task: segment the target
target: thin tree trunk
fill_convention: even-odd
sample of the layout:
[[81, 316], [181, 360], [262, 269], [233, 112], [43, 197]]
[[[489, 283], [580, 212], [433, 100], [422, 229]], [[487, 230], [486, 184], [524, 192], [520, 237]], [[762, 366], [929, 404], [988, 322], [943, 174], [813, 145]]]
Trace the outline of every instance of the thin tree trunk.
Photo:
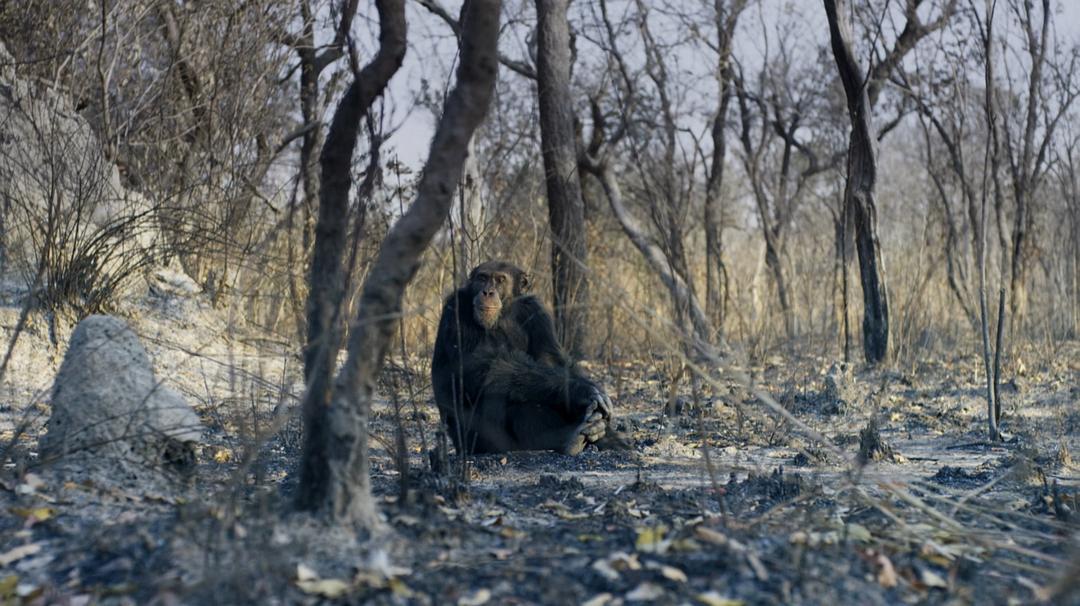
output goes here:
[[[989, 440], [995, 441], [1000, 439], [999, 421], [999, 405], [997, 404], [996, 369], [991, 363], [992, 352], [990, 338], [986, 278], [987, 232], [987, 202], [988, 192], [984, 176], [981, 201], [978, 211], [977, 222], [973, 220], [979, 279], [980, 329], [982, 342], [984, 367], [986, 375], [986, 391]], [[988, 129], [991, 135], [986, 144], [984, 173], [993, 173], [996, 207], [1001, 209], [1000, 198], [1001, 189], [997, 169], [998, 147], [996, 111], [993, 93], [993, 8], [989, 0], [986, 1], [986, 21], [985, 30], [981, 31], [984, 55], [984, 108]]]
[[794, 314], [791, 306], [787, 283], [783, 270], [780, 256], [772, 239], [766, 242], [765, 262], [773, 276], [777, 292], [778, 301], [780, 305], [785, 331], [785, 335], [789, 341], [793, 341], [796, 335]]
[[[336, 111], [322, 152], [320, 202], [310, 274], [307, 310], [307, 343], [304, 354], [306, 391], [303, 404], [305, 439], [300, 471], [300, 487], [297, 492], [297, 506], [301, 509], [316, 510], [325, 507], [337, 480], [330, 462], [332, 456], [353, 456], [338, 451], [343, 445], [337, 439], [335, 423], [328, 411], [332, 395], [330, 382], [343, 337], [339, 328], [345, 284], [343, 252], [347, 247], [348, 215], [348, 196], [351, 184], [351, 165], [361, 120], [400, 67], [406, 50], [406, 26], [403, 0], [376, 0], [380, 21], [380, 46], [376, 57], [364, 68], [347, 90]], [[355, 505], [362, 509], [370, 505]]]
[[865, 71], [857, 62], [851, 47], [851, 27], [847, 17], [848, 9], [844, 0], [823, 0], [829, 25], [832, 50], [845, 91], [852, 129], [849, 138], [848, 171], [845, 193], [845, 204], [849, 210], [855, 232], [856, 251], [859, 262], [864, 305], [863, 332], [863, 348], [866, 361], [873, 365], [883, 361], [888, 351], [889, 335], [889, 311], [882, 254], [877, 232], [877, 215], [875, 195], [876, 179], [876, 159], [875, 140], [872, 133], [867, 92], [863, 75]]
[[[457, 208], [458, 236], [455, 283], [460, 283], [473, 267], [482, 262], [483, 247], [483, 202], [481, 196], [481, 174], [475, 155], [475, 137], [469, 142], [461, 181], [458, 188], [458, 204]], [[455, 217], [451, 217], [452, 223]]]
[[734, 93], [733, 86], [734, 73], [731, 63], [731, 51], [733, 35], [738, 19], [746, 4], [746, 0], [734, 0], [729, 8], [724, 0], [715, 0], [719, 83], [719, 106], [711, 128], [713, 149], [704, 205], [704, 225], [706, 244], [706, 310], [718, 336], [722, 337], [727, 295], [727, 274], [723, 258], [723, 206], [722, 193], [727, 146], [726, 141], [727, 120], [731, 99]]
[[1000, 425], [1001, 415], [1001, 402], [999, 390], [1000, 382], [1001, 355], [1003, 344], [1003, 340], [1005, 320], [1005, 310], [1006, 292], [1003, 287], [999, 289], [999, 299], [993, 372], [994, 381], [993, 386], [993, 396], [995, 407], [994, 411], [995, 421]]
[[549, 222], [552, 236], [551, 254], [555, 324], [562, 345], [574, 357], [582, 356], [587, 335], [588, 284], [585, 273], [586, 249], [584, 206], [578, 169], [572, 98], [569, 85], [571, 56], [569, 26], [567, 15], [568, 0], [536, 0], [538, 20], [538, 41], [537, 74], [542, 150], [548, 199]]
[[[305, 482], [302, 474], [299, 492], [309, 491], [315, 495], [300, 497], [313, 509], [323, 511], [337, 521], [356, 523], [369, 527], [378, 524], [370, 487], [368, 448], [368, 418], [376, 379], [401, 314], [403, 292], [420, 267], [421, 256], [447, 218], [460, 180], [468, 143], [487, 112], [493, 93], [499, 60], [497, 50], [501, 0], [468, 0], [462, 8], [459, 68], [455, 87], [445, 102], [443, 114], [432, 141], [430, 154], [417, 190], [417, 198], [385, 238], [362, 289], [357, 316], [349, 336], [347, 359], [335, 382], [329, 406], [322, 409], [325, 432], [316, 448], [306, 448], [303, 469], [309, 472], [310, 481]], [[404, 0], [378, 0], [382, 27], [379, 57], [389, 48], [398, 50], [395, 65], [399, 65], [405, 46]], [[362, 72], [356, 82], [367, 81]], [[324, 172], [323, 190], [329, 183]], [[335, 132], [332, 127], [327, 146]]]

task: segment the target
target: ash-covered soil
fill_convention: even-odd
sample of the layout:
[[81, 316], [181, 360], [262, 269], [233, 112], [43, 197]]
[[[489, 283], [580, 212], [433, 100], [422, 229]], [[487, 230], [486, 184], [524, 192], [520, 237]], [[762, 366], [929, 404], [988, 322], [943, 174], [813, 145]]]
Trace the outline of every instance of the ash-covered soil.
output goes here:
[[[988, 444], [978, 351], [929, 359], [916, 368], [845, 372], [832, 360], [802, 352], [747, 368], [756, 387], [771, 395], [795, 420], [776, 414], [736, 382], [670, 384], [673, 366], [667, 359], [592, 362], [617, 404], [620, 426], [633, 445], [632, 451], [588, 451], [577, 457], [530, 452], [456, 460], [436, 475], [430, 465], [438, 425], [421, 356], [389, 362], [372, 425], [372, 476], [384, 523], [375, 534], [331, 527], [290, 510], [301, 443], [296, 407], [298, 363], [288, 349], [230, 329], [227, 319], [178, 325], [163, 308], [148, 308], [133, 320], [165, 378], [190, 398], [208, 428], [197, 472], [173, 492], [125, 491], [84, 482], [54, 482], [35, 454], [48, 410], [48, 383], [62, 352], [45, 326], [25, 336], [16, 351], [38, 357], [19, 361], [5, 378], [5, 400], [0, 407], [0, 509], [0, 603], [125, 603], [626, 604], [715, 604], [1077, 603], [1080, 549], [1080, 405], [1080, 343], [1067, 343], [1054, 352], [1021, 350], [1006, 367], [1004, 427], [1012, 442]], [[403, 442], [408, 456], [394, 456]]]

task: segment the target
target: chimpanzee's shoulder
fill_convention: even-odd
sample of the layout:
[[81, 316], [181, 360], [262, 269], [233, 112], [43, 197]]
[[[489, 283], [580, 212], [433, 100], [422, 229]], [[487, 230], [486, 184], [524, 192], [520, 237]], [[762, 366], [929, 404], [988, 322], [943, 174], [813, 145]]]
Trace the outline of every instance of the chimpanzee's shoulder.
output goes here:
[[452, 292], [445, 298], [440, 317], [440, 325], [447, 326], [450, 324], [457, 324], [462, 317], [466, 317], [471, 315], [471, 303], [460, 289]]
[[524, 295], [515, 298], [512, 304], [513, 316], [520, 324], [526, 324], [538, 319], [550, 317], [545, 306], [539, 298], [532, 294]]
[[520, 313], [534, 313], [537, 311], [544, 311], [545, 309], [543, 304], [537, 296], [529, 294], [516, 297], [512, 303], [513, 308]]
[[467, 296], [463, 289], [456, 289], [448, 294], [444, 299], [443, 308], [444, 315], [447, 310], [452, 310], [458, 307], [460, 302], [462, 302]]
[[533, 294], [523, 294], [513, 299], [515, 305], [542, 307], [544, 306], [537, 296]]

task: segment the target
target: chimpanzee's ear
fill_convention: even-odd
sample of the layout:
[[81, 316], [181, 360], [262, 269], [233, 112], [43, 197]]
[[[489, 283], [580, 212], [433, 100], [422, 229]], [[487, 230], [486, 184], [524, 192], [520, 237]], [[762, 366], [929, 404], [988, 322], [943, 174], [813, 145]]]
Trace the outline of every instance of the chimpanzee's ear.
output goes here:
[[523, 294], [530, 291], [532, 284], [532, 278], [526, 271], [520, 271], [518, 275], [518, 286], [517, 288], [518, 294]]

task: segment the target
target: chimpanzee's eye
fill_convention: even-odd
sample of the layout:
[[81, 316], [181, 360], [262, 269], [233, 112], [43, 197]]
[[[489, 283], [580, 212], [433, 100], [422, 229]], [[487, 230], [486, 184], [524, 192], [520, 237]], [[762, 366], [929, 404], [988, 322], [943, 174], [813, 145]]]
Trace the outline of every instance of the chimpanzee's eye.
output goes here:
[[506, 279], [505, 276], [501, 275], [497, 275], [495, 279], [497, 284], [501, 284], [505, 283]]

